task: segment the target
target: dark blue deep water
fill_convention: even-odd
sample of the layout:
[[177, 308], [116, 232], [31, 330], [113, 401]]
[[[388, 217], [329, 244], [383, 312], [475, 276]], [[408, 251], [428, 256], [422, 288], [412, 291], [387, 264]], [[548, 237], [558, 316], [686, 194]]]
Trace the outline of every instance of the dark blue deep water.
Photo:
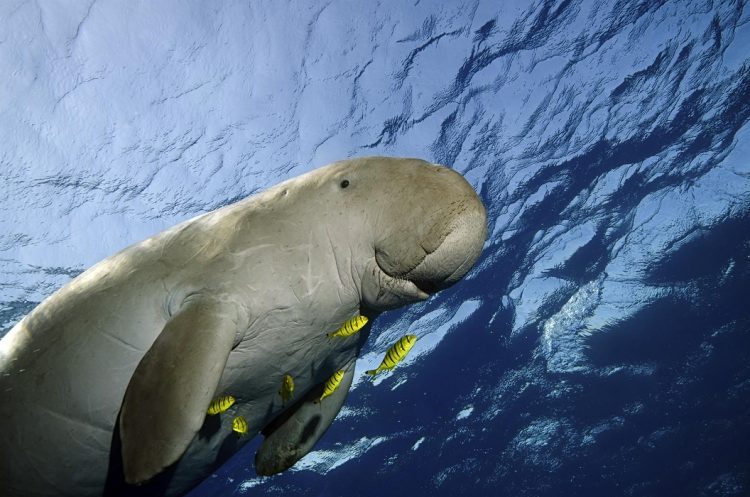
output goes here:
[[369, 369], [395, 338], [409, 331], [421, 337], [410, 360], [380, 381], [357, 378], [343, 411], [313, 452], [281, 476], [258, 478], [252, 470], [256, 439], [189, 496], [651, 496], [750, 496], [750, 7], [742, 1], [509, 1], [147, 2], [7, 2], [0, 4], [0, 183], [0, 316], [5, 331], [47, 295], [101, 258], [177, 222], [234, 201], [330, 161], [358, 155], [416, 156], [456, 168], [474, 185], [488, 208], [490, 237], [479, 263], [464, 281], [421, 304], [385, 314], [375, 322], [357, 371]]

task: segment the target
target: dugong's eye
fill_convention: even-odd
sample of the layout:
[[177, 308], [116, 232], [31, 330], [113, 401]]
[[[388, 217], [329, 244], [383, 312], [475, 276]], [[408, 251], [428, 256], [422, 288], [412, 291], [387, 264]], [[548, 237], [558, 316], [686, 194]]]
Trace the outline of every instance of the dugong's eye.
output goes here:
[[340, 184], [341, 188], [345, 188], [349, 186], [349, 184], [350, 184], [348, 180], [344, 179]]

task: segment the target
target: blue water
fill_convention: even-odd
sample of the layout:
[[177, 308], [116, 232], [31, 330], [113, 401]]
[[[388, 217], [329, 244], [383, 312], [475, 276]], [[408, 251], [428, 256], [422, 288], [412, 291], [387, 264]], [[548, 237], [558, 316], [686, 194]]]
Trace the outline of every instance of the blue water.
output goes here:
[[479, 263], [463, 282], [423, 303], [379, 317], [357, 369], [368, 369], [395, 338], [408, 330], [421, 336], [409, 362], [375, 384], [358, 377], [341, 414], [313, 452], [284, 474], [259, 479], [252, 468], [257, 439], [189, 495], [430, 496], [750, 496], [750, 161], [750, 10], [744, 2], [655, 1], [621, 2], [347, 2], [329, 2], [200, 2], [118, 5], [95, 2], [64, 9], [45, 3], [8, 2], [0, 7], [0, 67], [9, 75], [0, 88], [0, 153], [3, 201], [0, 219], [0, 317], [6, 330], [43, 298], [94, 262], [159, 230], [336, 159], [373, 154], [414, 156], [453, 166], [470, 180], [488, 207], [490, 237]]

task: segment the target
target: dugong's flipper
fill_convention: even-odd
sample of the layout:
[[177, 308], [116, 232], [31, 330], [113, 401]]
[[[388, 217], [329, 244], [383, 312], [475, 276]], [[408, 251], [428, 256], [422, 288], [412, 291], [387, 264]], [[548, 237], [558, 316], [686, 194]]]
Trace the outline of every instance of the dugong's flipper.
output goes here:
[[141, 360], [129, 382], [120, 413], [120, 436], [122, 443], [123, 468], [126, 481], [132, 484], [145, 482], [179, 459], [201, 427], [234, 343], [238, 328], [238, 313], [235, 305], [202, 296], [192, 296], [168, 321], [154, 343]]
[[256, 473], [260, 475], [271, 475], [288, 469], [311, 450], [328, 428], [342, 407], [351, 385], [354, 373], [354, 360], [342, 369], [346, 371], [339, 386], [332, 394], [321, 401], [317, 402], [321, 395], [323, 384], [310, 390], [296, 405], [290, 408], [291, 414], [283, 416], [279, 420], [275, 420], [262, 432], [266, 437], [255, 458]]

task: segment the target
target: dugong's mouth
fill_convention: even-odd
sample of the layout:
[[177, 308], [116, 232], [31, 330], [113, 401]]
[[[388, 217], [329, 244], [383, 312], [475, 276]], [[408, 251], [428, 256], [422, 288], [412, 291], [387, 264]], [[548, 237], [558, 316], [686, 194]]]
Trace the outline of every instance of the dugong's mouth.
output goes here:
[[462, 278], [471, 268], [479, 256], [485, 236], [485, 231], [481, 229], [484, 225], [484, 219], [478, 220], [471, 216], [467, 216], [454, 226], [447, 235], [434, 250], [427, 252], [418, 265], [406, 273], [402, 277], [410, 281], [421, 290], [428, 294], [433, 294], [452, 285]]
[[454, 261], [445, 255], [449, 250], [446, 244], [447, 238], [436, 249], [426, 254], [415, 267], [401, 274], [396, 274], [384, 268], [379, 262], [377, 256], [372, 258], [367, 265], [366, 276], [363, 282], [363, 299], [367, 305], [380, 310], [388, 309], [411, 303], [425, 300], [437, 292], [451, 285], [460, 279], [468, 270], [474, 262], [474, 258], [470, 253], [458, 261]]
[[403, 276], [390, 274], [381, 267], [374, 256], [366, 264], [365, 274], [362, 280], [362, 300], [365, 305], [375, 310], [384, 310], [396, 308], [408, 303], [421, 301], [427, 299], [434, 291], [426, 282], [421, 282], [422, 288]]

